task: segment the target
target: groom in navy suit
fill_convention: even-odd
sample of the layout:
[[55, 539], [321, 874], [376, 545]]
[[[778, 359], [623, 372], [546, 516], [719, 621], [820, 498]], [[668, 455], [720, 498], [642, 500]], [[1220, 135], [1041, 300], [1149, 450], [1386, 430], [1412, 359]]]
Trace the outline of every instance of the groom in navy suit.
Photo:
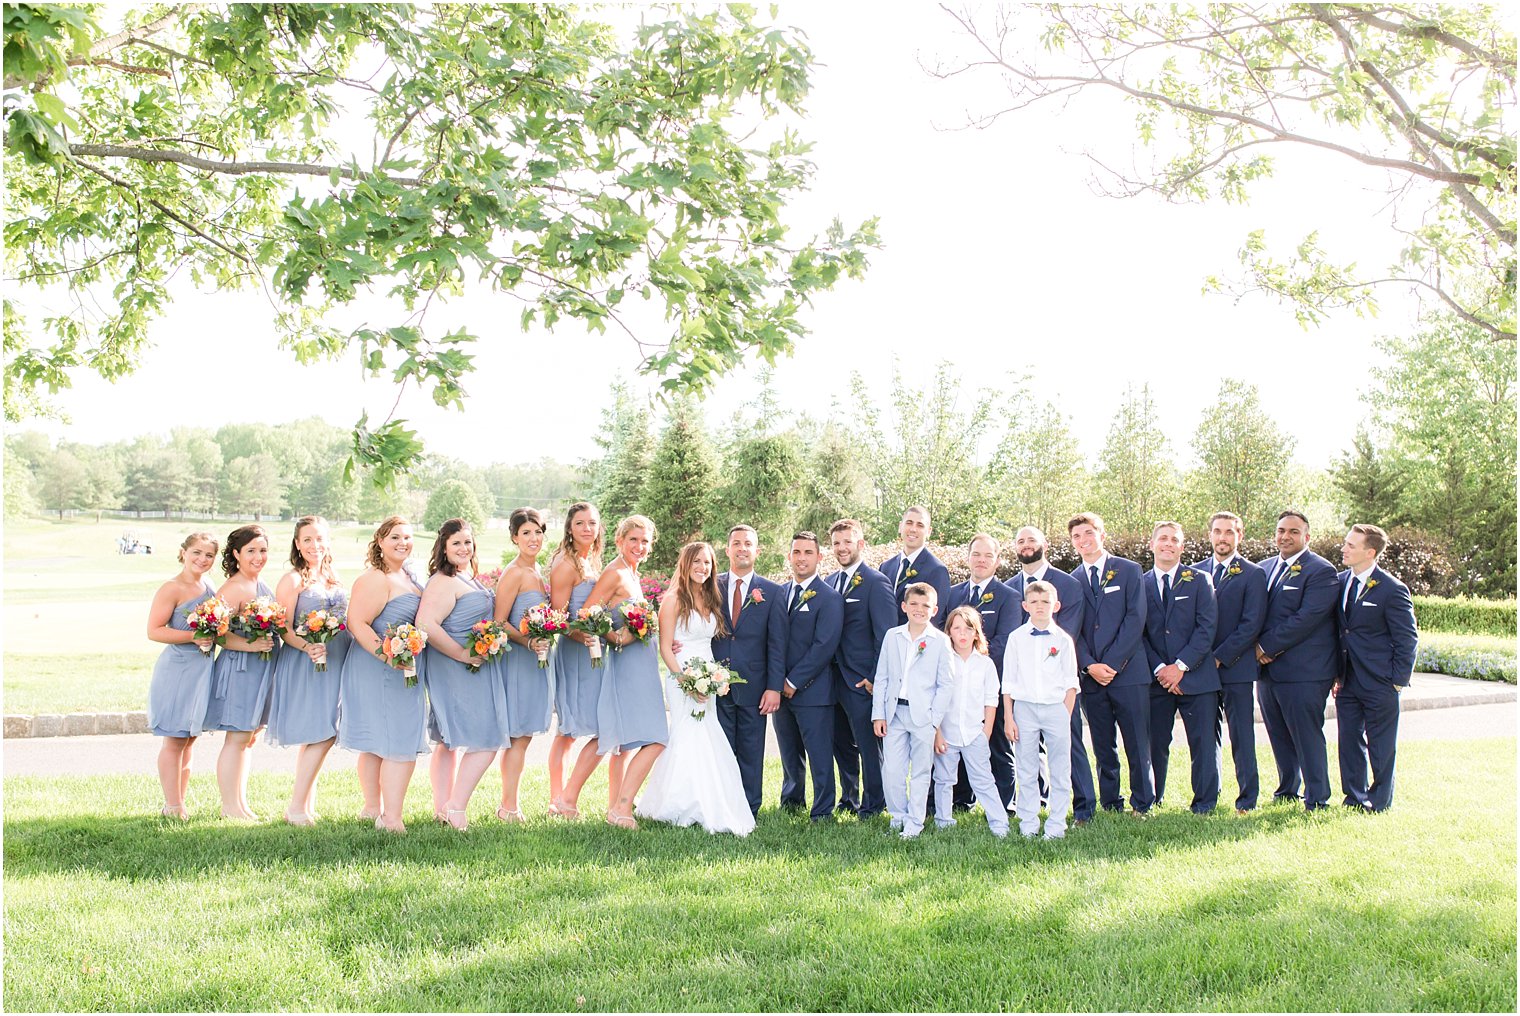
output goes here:
[[730, 529], [727, 553], [731, 569], [717, 576], [728, 634], [712, 640], [715, 658], [737, 671], [746, 683], [732, 686], [729, 695], [717, 698], [717, 714], [738, 762], [747, 800], [753, 814], [758, 814], [762, 799], [765, 740], [765, 717], [779, 709], [784, 678], [787, 643], [787, 619], [785, 597], [781, 586], [753, 572], [758, 545], [756, 530], [742, 523]]
[[1256, 807], [1259, 793], [1259, 780], [1254, 731], [1255, 690], [1260, 668], [1253, 651], [1264, 622], [1266, 609], [1266, 572], [1260, 567], [1236, 554], [1244, 530], [1239, 515], [1219, 511], [1210, 518], [1210, 540], [1214, 554], [1192, 566], [1212, 575], [1218, 617], [1212, 653], [1221, 679], [1219, 724], [1227, 725], [1238, 789], [1235, 805], [1237, 814], [1243, 815]]
[[1309, 524], [1303, 513], [1290, 509], [1279, 514], [1276, 535], [1279, 557], [1262, 563], [1269, 573], [1266, 618], [1255, 652], [1263, 667], [1257, 689], [1263, 718], [1280, 777], [1273, 800], [1298, 801], [1301, 783], [1306, 811], [1327, 807], [1330, 791], [1324, 723], [1327, 699], [1341, 667], [1336, 630], [1336, 599], [1341, 590], [1333, 565], [1308, 549]]
[[[935, 589], [938, 603], [942, 605], [948, 601], [950, 585], [948, 569], [927, 549], [926, 544], [932, 532], [930, 514], [927, 507], [915, 505], [907, 508], [898, 527], [903, 550], [883, 563], [881, 571], [893, 584], [894, 601], [897, 605], [897, 625], [907, 624], [907, 617], [902, 608], [907, 586], [917, 582], [926, 583]], [[942, 629], [947, 611], [940, 608], [931, 620], [934, 626]]]
[[1085, 599], [1081, 635], [1076, 644], [1083, 702], [1098, 769], [1099, 802], [1108, 811], [1123, 811], [1116, 735], [1122, 735], [1129, 768], [1131, 806], [1136, 816], [1147, 815], [1154, 801], [1150, 752], [1149, 689], [1152, 680], [1142, 642], [1146, 618], [1144, 579], [1138, 563], [1110, 555], [1103, 546], [1104, 530], [1102, 519], [1094, 513], [1080, 513], [1068, 521], [1069, 536], [1082, 559], [1072, 575], [1082, 582]]
[[[1400, 693], [1408, 686], [1413, 671], [1418, 635], [1408, 587], [1376, 564], [1387, 543], [1387, 534], [1377, 525], [1353, 524], [1341, 551], [1347, 571], [1340, 576], [1342, 590], [1338, 599], [1342, 675], [1336, 691], [1340, 773], [1345, 805], [1382, 812], [1392, 804]], [[1368, 761], [1373, 779], [1368, 786]]]
[[889, 579], [860, 559], [866, 545], [862, 525], [855, 519], [841, 519], [830, 528], [832, 549], [841, 569], [829, 577], [830, 584], [842, 596], [842, 632], [833, 667], [836, 700], [834, 754], [839, 771], [839, 807], [867, 820], [886, 809], [881, 775], [882, 746], [873, 729], [871, 718], [873, 681], [881, 648], [887, 632], [895, 625], [898, 608]]
[[[1077, 644], [1080, 640], [1084, 607], [1083, 585], [1078, 580], [1050, 566], [1047, 560], [1048, 538], [1037, 526], [1025, 526], [1015, 534], [1015, 552], [1021, 570], [1007, 582], [1018, 603], [1016, 627], [1029, 622], [1029, 614], [1023, 607], [1024, 590], [1029, 582], [1043, 581], [1056, 588], [1059, 604], [1054, 620]], [[1083, 714], [1079, 695], [1071, 713], [1071, 733], [1070, 768], [1072, 788], [1073, 825], [1081, 825], [1091, 820], [1096, 809], [1096, 797], [1091, 768], [1083, 738]], [[1042, 776], [1042, 790], [1049, 782]]]
[[787, 606], [787, 641], [781, 706], [772, 718], [783, 767], [782, 808], [803, 808], [807, 773], [811, 770], [814, 792], [810, 817], [814, 822], [832, 818], [835, 801], [833, 766], [834, 690], [832, 663], [840, 642], [843, 619], [843, 597], [816, 575], [822, 554], [817, 536], [806, 530], [794, 534], [789, 558], [794, 579], [783, 588]]

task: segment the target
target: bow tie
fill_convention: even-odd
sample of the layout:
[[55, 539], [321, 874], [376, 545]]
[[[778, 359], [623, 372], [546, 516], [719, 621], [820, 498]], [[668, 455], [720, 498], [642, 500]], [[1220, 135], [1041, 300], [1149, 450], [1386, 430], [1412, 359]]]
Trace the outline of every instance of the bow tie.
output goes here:
[[1030, 633], [1033, 636], [1047, 636], [1051, 633], [1049, 631], [1036, 628], [1031, 628]]

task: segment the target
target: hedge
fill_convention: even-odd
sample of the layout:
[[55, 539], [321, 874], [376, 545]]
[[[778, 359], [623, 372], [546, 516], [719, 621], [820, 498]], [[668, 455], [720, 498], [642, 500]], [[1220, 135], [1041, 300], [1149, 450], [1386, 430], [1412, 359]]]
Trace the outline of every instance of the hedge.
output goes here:
[[1512, 636], [1517, 634], [1517, 604], [1515, 600], [1490, 600], [1467, 598], [1444, 598], [1429, 596], [1415, 596], [1413, 600], [1418, 626], [1423, 631], [1431, 631]]

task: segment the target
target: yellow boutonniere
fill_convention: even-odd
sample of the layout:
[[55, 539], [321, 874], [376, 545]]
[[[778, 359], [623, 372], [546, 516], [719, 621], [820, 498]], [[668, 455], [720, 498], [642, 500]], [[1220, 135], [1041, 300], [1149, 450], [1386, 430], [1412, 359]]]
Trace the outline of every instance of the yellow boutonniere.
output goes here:
[[1194, 577], [1192, 570], [1185, 570], [1181, 572], [1179, 577], [1181, 582], [1192, 582]]
[[1234, 564], [1224, 573], [1228, 576], [1235, 576], [1241, 574], [1242, 570], [1241, 566], [1238, 564]]
[[1358, 602], [1362, 598], [1374, 587], [1379, 584], [1379, 580], [1373, 578], [1363, 585], [1362, 589], [1357, 598]]
[[816, 595], [816, 590], [810, 589], [804, 591], [799, 598], [799, 606], [803, 603], [805, 603]]
[[1104, 583], [1106, 584], [1112, 581], [1116, 574], [1116, 570], [1110, 568], [1104, 576]]
[[918, 574], [917, 570], [910, 567], [905, 574], [905, 579], [910, 579], [915, 578]]
[[985, 604], [991, 602], [994, 598], [994, 594], [988, 592], [983, 594], [980, 599], [980, 602]]
[[1297, 562], [1290, 566], [1288, 571], [1290, 575], [1296, 575], [1300, 573], [1303, 567]]
[[852, 590], [859, 586], [863, 580], [861, 575], [857, 570], [850, 583], [849, 588]]

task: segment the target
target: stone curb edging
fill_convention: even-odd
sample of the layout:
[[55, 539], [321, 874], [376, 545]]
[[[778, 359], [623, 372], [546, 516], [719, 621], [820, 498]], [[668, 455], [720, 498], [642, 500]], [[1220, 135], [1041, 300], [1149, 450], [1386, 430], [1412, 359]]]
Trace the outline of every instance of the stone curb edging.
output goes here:
[[[150, 733], [146, 711], [124, 712], [19, 715], [4, 715], [3, 737], [8, 740], [25, 738]], [[1402, 711], [1434, 709], [1512, 702], [1520, 696], [1520, 688], [1502, 684], [1490, 691], [1477, 691], [1470, 694], [1415, 696], [1407, 696], [1402, 703]], [[1336, 717], [1335, 703], [1332, 698], [1326, 708], [1326, 720]], [[1259, 723], [1262, 719], [1258, 708], [1255, 712], [1255, 720]]]

